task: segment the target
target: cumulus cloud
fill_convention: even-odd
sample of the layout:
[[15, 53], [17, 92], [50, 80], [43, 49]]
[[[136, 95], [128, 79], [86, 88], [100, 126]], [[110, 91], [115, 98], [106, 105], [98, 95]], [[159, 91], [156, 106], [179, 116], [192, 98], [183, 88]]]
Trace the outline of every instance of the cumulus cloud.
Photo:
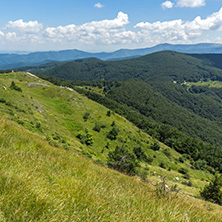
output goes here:
[[217, 12], [212, 14], [205, 19], [203, 19], [199, 16], [197, 17], [192, 21], [184, 21], [180, 19], [176, 20], [160, 22], [160, 21], [152, 23], [147, 22], [143, 22], [139, 23], [134, 27], [136, 28], [140, 28], [141, 30], [141, 36], [152, 36], [152, 38], [156, 38], [160, 41], [172, 41], [179, 40], [184, 41], [191, 40], [201, 35], [203, 31], [221, 30], [222, 28], [222, 8]]
[[120, 34], [119, 35], [119, 41], [121, 41], [121, 36], [124, 35], [125, 31], [125, 26], [129, 23], [128, 19], [128, 15], [122, 12], [119, 12], [116, 18], [112, 20], [110, 20], [94, 21], [77, 26], [75, 24], [71, 24], [66, 26], [50, 27], [45, 30], [45, 35], [49, 38], [53, 38], [54, 40], [61, 41], [61, 39], [65, 39], [69, 41], [77, 41], [84, 42], [88, 44], [92, 44], [98, 41], [98, 42], [101, 41], [103, 43], [109, 43], [114, 42], [117, 40], [116, 35]]
[[9, 32], [5, 34], [5, 39], [11, 41], [17, 40], [16, 39], [17, 36], [15, 32]]
[[98, 3], [95, 4], [94, 7], [99, 8], [103, 8], [105, 6], [103, 5], [102, 4], [98, 2]]
[[177, 2], [177, 6], [180, 7], [192, 7], [190, 8], [205, 6], [205, 0], [178, 0]]
[[[52, 49], [73, 48], [77, 48], [85, 50], [113, 50], [122, 47], [145, 47], [151, 45], [167, 42], [170, 43], [191, 43], [203, 41], [220, 42], [222, 38], [216, 38], [221, 35], [222, 29], [222, 7], [219, 11], [212, 14], [205, 18], [198, 16], [194, 19], [190, 21], [185, 21], [181, 19], [168, 21], [144, 22], [137, 23], [132, 29], [128, 30], [129, 19], [127, 13], [119, 12], [116, 18], [90, 22], [79, 25], [71, 24], [65, 26], [51, 27], [43, 29], [43, 25], [36, 21], [35, 23], [25, 22], [21, 19], [16, 22], [10, 22], [0, 30], [0, 44], [3, 45], [12, 46], [12, 43], [22, 46], [26, 44], [28, 47], [35, 46], [39, 51], [41, 45], [43, 49], [49, 49], [49, 44]], [[34, 32], [33, 30], [39, 30], [39, 32]]]
[[27, 32], [36, 33], [40, 31], [43, 27], [43, 25], [37, 21], [34, 21], [24, 22], [23, 19], [18, 19], [20, 20], [13, 21], [9, 21], [7, 25], [5, 26], [9, 29], [13, 29], [17, 30], [21, 32]]
[[161, 4], [161, 7], [164, 9], [173, 8], [174, 6], [179, 7], [189, 7], [193, 8], [197, 7], [201, 7], [206, 5], [205, 0], [176, 0], [176, 3], [174, 3], [171, 1], [166, 1]]
[[170, 1], [166, 1], [161, 4], [161, 5], [163, 9], [169, 8], [173, 8], [174, 5], [175, 4]]

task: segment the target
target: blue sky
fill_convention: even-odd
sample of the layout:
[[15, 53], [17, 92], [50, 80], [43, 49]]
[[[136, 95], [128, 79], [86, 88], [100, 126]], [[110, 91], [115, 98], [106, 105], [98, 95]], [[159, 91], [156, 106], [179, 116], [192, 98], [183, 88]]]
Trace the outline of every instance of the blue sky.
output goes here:
[[119, 0], [103, 0], [99, 1], [89, 0], [16, 0], [0, 0], [1, 13], [0, 16], [0, 51], [46, 51], [51, 50], [74, 49], [89, 51], [113, 51], [122, 48], [138, 48], [149, 47], [161, 43], [184, 44], [190, 44], [203, 42], [222, 43], [222, 4], [221, 0]]

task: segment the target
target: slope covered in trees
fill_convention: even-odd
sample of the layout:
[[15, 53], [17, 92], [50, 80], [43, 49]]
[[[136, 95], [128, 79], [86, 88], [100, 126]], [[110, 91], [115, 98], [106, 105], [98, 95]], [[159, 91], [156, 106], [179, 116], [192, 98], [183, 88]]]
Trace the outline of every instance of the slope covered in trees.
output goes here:
[[[206, 66], [203, 60], [195, 58], [191, 56], [180, 53], [166, 51], [149, 55], [134, 59], [120, 61], [106, 62], [97, 60], [87, 61], [83, 60], [66, 63], [44, 73], [48, 75], [64, 79], [95, 81], [102, 81], [94, 84], [104, 88], [105, 96], [130, 107], [156, 122], [161, 123], [168, 124], [189, 135], [219, 146], [222, 140], [221, 132], [222, 116], [221, 107], [222, 109], [221, 89], [205, 87], [199, 87], [188, 84], [187, 82], [191, 82], [215, 80], [220, 81], [222, 77], [222, 70], [216, 68], [212, 66]], [[103, 80], [119, 80], [119, 84], [111, 84], [105, 83], [103, 87]], [[94, 85], [88, 82], [83, 84]], [[72, 84], [80, 84], [77, 81]], [[133, 80], [128, 79], [137, 79], [137, 81]]]
[[176, 81], [181, 83], [184, 81], [192, 81], [207, 80], [208, 78], [216, 80], [222, 80], [222, 71], [213, 67], [204, 65], [202, 60], [193, 57], [185, 54], [167, 51], [163, 51], [165, 52], [160, 52], [133, 59], [117, 61], [105, 61], [97, 60], [88, 62], [87, 60], [68, 62], [61, 65], [48, 71], [42, 73], [54, 77], [72, 80], [119, 80], [123, 81], [131, 78], [135, 78], [140, 79], [144, 81], [148, 81], [169, 82]]

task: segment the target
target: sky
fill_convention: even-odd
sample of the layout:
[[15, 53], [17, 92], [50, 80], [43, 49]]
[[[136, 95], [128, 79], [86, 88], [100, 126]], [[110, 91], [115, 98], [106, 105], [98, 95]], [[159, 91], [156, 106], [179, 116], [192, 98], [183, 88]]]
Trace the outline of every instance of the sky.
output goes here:
[[73, 49], [77, 49], [91, 52], [112, 51], [124, 48], [132, 49], [149, 47], [163, 43], [177, 44], [214, 43], [222, 43], [222, 0], [108, 0], [18, 0], [0, 0], [0, 51], [43, 51]]

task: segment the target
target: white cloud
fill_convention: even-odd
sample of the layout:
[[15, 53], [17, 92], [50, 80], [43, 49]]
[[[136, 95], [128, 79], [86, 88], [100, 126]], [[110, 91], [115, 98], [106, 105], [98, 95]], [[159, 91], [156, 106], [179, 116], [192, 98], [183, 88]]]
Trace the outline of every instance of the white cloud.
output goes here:
[[9, 29], [15, 29], [21, 32], [27, 32], [36, 33], [40, 31], [43, 27], [43, 25], [37, 21], [34, 21], [24, 22], [23, 19], [18, 19], [20, 20], [13, 21], [9, 21], [7, 25], [5, 26]]
[[161, 5], [163, 9], [169, 8], [173, 8], [174, 5], [175, 4], [170, 1], [166, 1], [161, 4]]
[[93, 44], [97, 42], [100, 42], [104, 44], [110, 44], [117, 41], [117, 39], [116, 35], [119, 35], [119, 42], [124, 37], [120, 37], [123, 36], [125, 32], [125, 26], [129, 23], [128, 19], [128, 15], [122, 12], [119, 12], [116, 18], [112, 20], [110, 20], [94, 21], [77, 26], [73, 24], [68, 25], [66, 26], [50, 27], [45, 30], [45, 35], [50, 39], [54, 38], [54, 41], [59, 41], [63, 40], [68, 41], [79, 41], [83, 43], [89, 44]]
[[[101, 51], [114, 50], [120, 48], [139, 48], [166, 42], [171, 43], [180, 43], [211, 42], [222, 42], [221, 33], [222, 35], [222, 7], [219, 11], [212, 14], [205, 18], [198, 16], [194, 19], [190, 21], [185, 21], [181, 19], [167, 21], [145, 22], [141, 22], [135, 25], [134, 28], [128, 29], [129, 20], [128, 15], [120, 11], [116, 17], [116, 18], [90, 22], [79, 25], [71, 24], [65, 26], [49, 27], [43, 30], [43, 25], [36, 21], [33, 23], [28, 22], [26, 23], [21, 20], [14, 22], [10, 22], [4, 27], [0, 28], [0, 43], [1, 47], [10, 47], [16, 49], [19, 47], [23, 50], [31, 49], [32, 50], [42, 50], [72, 48], [76, 48], [88, 51], [91, 50]], [[39, 32], [34, 32], [34, 30], [39, 30]]]
[[103, 8], [105, 6], [103, 5], [102, 4], [98, 2], [98, 3], [95, 4], [94, 7], [99, 8]]
[[190, 41], [202, 35], [203, 31], [222, 30], [222, 8], [217, 12], [212, 14], [205, 19], [203, 19], [199, 16], [197, 17], [192, 21], [184, 21], [180, 19], [176, 20], [160, 22], [160, 21], [152, 23], [147, 22], [143, 22], [139, 23], [134, 27], [136, 28], [140, 28], [141, 29], [140, 33], [140, 37], [144, 39], [148, 36], [150, 36], [154, 41], [167, 42], [179, 41], [183, 42]]
[[9, 41], [13, 41], [16, 40], [16, 36], [17, 37], [15, 32], [9, 32], [5, 34], [5, 39]]
[[205, 6], [205, 0], [178, 0], [177, 2], [177, 6], [180, 7], [192, 7], [190, 8]]

